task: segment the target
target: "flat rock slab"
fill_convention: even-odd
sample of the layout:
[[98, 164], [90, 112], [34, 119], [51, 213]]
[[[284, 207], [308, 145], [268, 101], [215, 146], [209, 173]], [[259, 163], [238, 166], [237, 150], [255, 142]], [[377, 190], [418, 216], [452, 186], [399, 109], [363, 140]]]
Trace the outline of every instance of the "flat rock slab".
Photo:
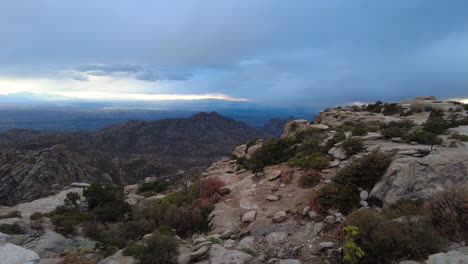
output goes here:
[[270, 172], [266, 175], [266, 179], [270, 181], [276, 180], [277, 179], [281, 176], [282, 172], [281, 170], [275, 170], [271, 172]]

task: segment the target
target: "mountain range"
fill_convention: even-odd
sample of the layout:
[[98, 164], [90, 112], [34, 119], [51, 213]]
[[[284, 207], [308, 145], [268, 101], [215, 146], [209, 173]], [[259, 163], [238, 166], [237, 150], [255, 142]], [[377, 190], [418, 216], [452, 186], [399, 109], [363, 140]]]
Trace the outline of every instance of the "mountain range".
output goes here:
[[140, 182], [147, 177], [166, 178], [194, 176], [220, 157], [228, 156], [236, 145], [256, 137], [267, 137], [266, 133], [235, 120], [221, 115], [215, 112], [209, 113], [198, 113], [186, 118], [166, 119], [148, 122], [144, 121], [130, 121], [110, 126], [97, 131], [75, 132], [46, 132], [26, 130], [11, 130], [0, 134], [0, 185], [0, 202], [6, 205], [35, 199], [51, 194], [73, 182], [100, 182], [122, 184], [130, 184]]

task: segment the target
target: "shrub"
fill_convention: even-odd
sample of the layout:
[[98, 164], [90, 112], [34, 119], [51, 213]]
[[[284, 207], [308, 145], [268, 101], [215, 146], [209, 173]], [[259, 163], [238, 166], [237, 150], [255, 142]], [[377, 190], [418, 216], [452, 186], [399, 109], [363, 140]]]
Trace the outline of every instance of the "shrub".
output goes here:
[[187, 206], [175, 207], [171, 207], [165, 212], [164, 217], [164, 223], [166, 223], [176, 230], [177, 234], [181, 236], [186, 237], [196, 232], [201, 229], [203, 229], [202, 226], [204, 224], [204, 220], [201, 209], [199, 207], [192, 205], [185, 205]]
[[344, 132], [342, 131], [337, 133], [332, 137], [332, 138], [327, 141], [324, 152], [328, 152], [328, 150], [336, 144], [346, 139], [346, 136]]
[[310, 154], [311, 155], [305, 156], [305, 152], [302, 152], [297, 155], [289, 160], [288, 163], [291, 167], [298, 167], [304, 170], [314, 169], [315, 170], [322, 170], [328, 168], [330, 160], [322, 154], [318, 152]]
[[287, 170], [289, 171], [283, 171], [283, 173], [281, 175], [281, 179], [280, 181], [285, 184], [290, 184], [293, 180], [293, 171]]
[[364, 250], [365, 254], [361, 263], [393, 263], [402, 258], [419, 259], [424, 259], [430, 254], [440, 251], [441, 239], [432, 228], [429, 224], [423, 221], [397, 221], [390, 219], [384, 217], [371, 210], [358, 210], [347, 216], [347, 224], [358, 227], [360, 232], [356, 239], [357, 245]]
[[397, 203], [391, 204], [388, 208], [384, 210], [384, 215], [388, 218], [392, 219], [400, 217], [406, 217], [419, 216], [424, 215], [424, 211], [422, 202], [418, 200], [403, 199], [396, 202]]
[[343, 142], [341, 145], [345, 151], [348, 155], [353, 155], [359, 152], [363, 149], [363, 140], [359, 138], [349, 138], [344, 141]]
[[122, 252], [122, 255], [125, 256], [139, 256], [143, 254], [144, 252], [144, 246], [139, 244], [134, 243], [130, 243]]
[[216, 177], [213, 177], [208, 179], [202, 183], [201, 188], [201, 205], [203, 206], [207, 206], [212, 205], [219, 201], [224, 194], [226, 193], [226, 189], [223, 189], [224, 185], [224, 183]]
[[2, 215], [1, 214], [0, 219], [17, 218], [21, 218], [21, 212], [17, 210], [13, 211], [12, 211], [4, 215]]
[[157, 180], [157, 181], [146, 183], [144, 183], [140, 184], [138, 191], [139, 192], [160, 192], [165, 191], [168, 187], [169, 186], [168, 182], [164, 181], [161, 181]]
[[468, 111], [468, 104], [463, 104], [463, 109], [467, 111]]
[[44, 215], [40, 212], [36, 212], [30, 215], [30, 220], [37, 220], [43, 217]]
[[358, 188], [352, 185], [341, 185], [332, 183], [324, 186], [317, 191], [318, 195], [309, 201], [311, 204], [311, 208], [314, 208], [319, 213], [323, 212], [323, 210], [335, 209], [339, 209], [343, 214], [347, 214], [357, 207], [360, 201], [359, 193]]
[[142, 249], [137, 252], [138, 253], [135, 257], [139, 260], [139, 263], [144, 264], [178, 264], [177, 256], [178, 258], [178, 243], [176, 239], [172, 237], [162, 235], [155, 233], [146, 242]]
[[131, 211], [131, 207], [125, 200], [125, 194], [123, 188], [119, 187], [109, 186], [103, 186], [99, 184], [93, 183], [90, 187], [84, 190], [83, 194], [88, 204], [89, 209], [93, 210], [96, 215], [98, 220], [103, 221], [117, 221], [123, 219], [125, 215]]
[[335, 176], [332, 180], [338, 184], [352, 184], [357, 186], [368, 190], [372, 189], [375, 184], [379, 181], [387, 169], [391, 162], [391, 157], [379, 151], [373, 151], [360, 159], [340, 170]]
[[64, 235], [67, 235], [72, 233], [75, 227], [83, 223], [88, 222], [95, 220], [95, 215], [91, 212], [80, 212], [75, 210], [71, 210], [63, 209], [66, 207], [62, 207], [58, 206], [51, 214], [51, 220], [55, 227], [56, 231]]
[[366, 106], [366, 110], [370, 112], [378, 113], [382, 112], [383, 106], [383, 102], [379, 101], [378, 101], [374, 104], [369, 104]]
[[405, 121], [392, 121], [386, 124], [382, 124], [381, 127], [381, 132], [383, 136], [387, 138], [398, 137], [404, 137], [410, 130], [415, 125], [414, 122], [407, 120], [403, 120]]
[[170, 225], [164, 224], [159, 226], [155, 229], [155, 233], [156, 232], [162, 235], [169, 236], [174, 236], [175, 234], [173, 230]]
[[425, 206], [430, 221], [444, 236], [457, 241], [464, 241], [468, 240], [468, 185], [463, 185], [461, 186], [453, 187], [432, 196], [426, 201]]
[[71, 193], [67, 193], [65, 200], [64, 198], [64, 203], [66, 207], [75, 208], [77, 208], [79, 204], [80, 199], [81, 199], [80, 195], [76, 192], [69, 192]]
[[302, 188], [310, 188], [315, 186], [320, 183], [321, 177], [320, 173], [318, 171], [314, 170], [310, 170], [301, 175], [298, 181], [299, 186]]
[[449, 128], [449, 123], [441, 117], [433, 117], [435, 118], [430, 118], [424, 123], [423, 128], [424, 131], [435, 134], [441, 134], [446, 130]]
[[468, 141], [468, 136], [466, 135], [461, 135], [457, 133], [452, 134], [449, 138], [450, 139], [456, 139], [462, 141]]
[[437, 134], [432, 133], [419, 129], [418, 129], [404, 138], [406, 142], [416, 142], [420, 144], [431, 145], [438, 145], [442, 144], [443, 140], [436, 135]]
[[22, 234], [26, 234], [27, 232], [17, 223], [13, 223], [15, 224], [0, 224], [0, 232], [3, 233], [11, 235]]
[[352, 129], [352, 135], [355, 136], [364, 136], [368, 134], [368, 130], [369, 129], [360, 127], [356, 127]]
[[343, 258], [346, 263], [353, 264], [358, 264], [361, 258], [363, 258], [365, 254], [363, 250], [358, 246], [357, 245], [355, 241], [356, 238], [359, 234], [359, 228], [355, 226], [347, 226], [343, 228], [343, 232], [347, 235], [345, 235], [345, 240], [342, 247], [344, 255]]
[[395, 103], [385, 103], [383, 113], [385, 115], [392, 115], [397, 114], [401, 112], [401, 106]]

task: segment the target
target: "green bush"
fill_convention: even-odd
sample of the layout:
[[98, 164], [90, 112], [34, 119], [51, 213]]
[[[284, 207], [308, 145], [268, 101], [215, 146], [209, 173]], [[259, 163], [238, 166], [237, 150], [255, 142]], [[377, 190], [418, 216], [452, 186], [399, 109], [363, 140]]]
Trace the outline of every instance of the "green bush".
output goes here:
[[40, 212], [36, 212], [30, 215], [30, 220], [37, 220], [43, 217], [44, 215]]
[[363, 140], [359, 138], [349, 138], [344, 141], [343, 142], [341, 145], [345, 151], [348, 155], [352, 155], [356, 154], [362, 150], [364, 145], [363, 142]]
[[311, 169], [315, 170], [319, 170], [328, 169], [330, 160], [322, 154], [318, 152], [312, 154], [307, 156], [304, 152], [301, 152], [292, 158], [288, 161], [288, 165], [292, 167], [298, 167], [304, 170], [308, 170]]
[[327, 141], [326, 146], [324, 152], [328, 152], [328, 150], [334, 146], [336, 144], [340, 142], [341, 142], [346, 139], [346, 136], [344, 132], [342, 131], [337, 133], [332, 137], [332, 138]]
[[407, 135], [411, 129], [411, 128], [415, 126], [414, 122], [407, 120], [403, 120], [405, 121], [392, 121], [388, 123], [384, 124], [381, 125], [381, 131], [382, 135], [386, 138], [401, 137], [403, 137]]
[[16, 210], [11, 212], [10, 212], [4, 215], [0, 215], [0, 219], [17, 218], [21, 218], [21, 212]]
[[426, 259], [428, 255], [441, 251], [442, 240], [433, 229], [430, 224], [422, 220], [414, 221], [396, 220], [387, 218], [371, 210], [358, 210], [347, 216], [346, 224], [359, 227], [359, 234], [356, 238], [357, 245], [364, 250], [365, 254], [360, 263], [392, 263], [409, 258], [410, 259]]
[[317, 191], [317, 197], [316, 197], [310, 201], [312, 204], [311, 208], [317, 208], [318, 204], [322, 209], [318, 209], [319, 213], [323, 213], [323, 210], [336, 209], [340, 210], [341, 213], [346, 214], [350, 213], [354, 209], [358, 206], [360, 201], [359, 192], [358, 188], [353, 185], [341, 185], [333, 183], [324, 186]]
[[335, 176], [332, 180], [336, 183], [345, 185], [347, 184], [351, 184], [355, 185], [364, 189], [371, 190], [374, 186], [381, 178], [386, 171], [391, 162], [391, 158], [390, 156], [378, 151], [373, 151], [360, 159], [340, 170]]
[[90, 187], [84, 190], [83, 194], [88, 204], [89, 209], [93, 211], [96, 215], [99, 221], [117, 221], [123, 219], [127, 213], [131, 212], [131, 207], [125, 200], [126, 197], [123, 188], [119, 187], [109, 186], [103, 186], [99, 184], [93, 183]]
[[168, 188], [169, 184], [168, 182], [164, 181], [153, 181], [155, 182], [144, 183], [140, 184], [138, 191], [139, 192], [156, 192], [156, 193], [164, 191]]
[[176, 239], [172, 237], [162, 235], [155, 233], [146, 242], [142, 249], [137, 252], [138, 253], [135, 257], [138, 259], [140, 264], [178, 264], [177, 256], [178, 258], [178, 243]]
[[392, 115], [397, 114], [401, 112], [401, 106], [395, 103], [385, 103], [383, 111], [384, 116], [385, 115]]
[[95, 215], [91, 212], [80, 212], [76, 210], [70, 210], [66, 209], [62, 206], [58, 206], [51, 214], [51, 219], [56, 229], [56, 231], [64, 235], [67, 235], [72, 233], [75, 227], [81, 224], [95, 220]]
[[71, 193], [67, 193], [66, 197], [64, 200], [64, 205], [67, 207], [73, 208], [77, 208], [79, 204], [80, 199], [81, 199], [80, 195], [76, 192], [69, 192]]
[[155, 233], [156, 232], [162, 235], [169, 236], [175, 236], [175, 234], [173, 230], [170, 225], [164, 224], [159, 226], [155, 229]]
[[366, 110], [370, 112], [378, 113], [382, 112], [383, 106], [383, 102], [379, 101], [378, 101], [374, 104], [369, 104], [366, 106]]
[[453, 134], [448, 138], [451, 139], [456, 139], [462, 141], [468, 141], [468, 136], [466, 135], [462, 135], [455, 133]]
[[26, 234], [27, 232], [17, 223], [13, 223], [15, 224], [0, 224], [0, 232], [3, 233], [11, 235], [22, 234]]
[[448, 122], [441, 117], [433, 117], [435, 118], [430, 118], [424, 123], [423, 128], [424, 131], [435, 134], [441, 134], [450, 127]]
[[368, 130], [369, 129], [360, 127], [356, 127], [352, 129], [352, 135], [355, 136], [364, 136], [368, 134]]
[[442, 144], [443, 140], [436, 135], [436, 134], [425, 131], [421, 129], [419, 129], [415, 131], [404, 137], [404, 140], [409, 143], [414, 141], [420, 144], [431, 145], [438, 145]]
[[144, 246], [139, 244], [134, 243], [130, 243], [122, 252], [122, 255], [125, 256], [139, 256], [143, 254], [144, 252]]

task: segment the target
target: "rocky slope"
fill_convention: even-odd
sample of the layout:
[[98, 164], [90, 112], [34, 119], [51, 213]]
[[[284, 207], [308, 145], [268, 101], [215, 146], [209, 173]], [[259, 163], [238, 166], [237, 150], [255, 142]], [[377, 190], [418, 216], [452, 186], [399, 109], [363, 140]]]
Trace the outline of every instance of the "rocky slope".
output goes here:
[[230, 154], [236, 144], [263, 135], [261, 132], [242, 123], [213, 112], [196, 114], [188, 118], [169, 119], [150, 122], [132, 121], [108, 127], [98, 131], [88, 132], [60, 133], [45, 134], [33, 131], [15, 130], [0, 134], [0, 139], [4, 144], [0, 146], [0, 204], [11, 205], [21, 201], [29, 201], [52, 194], [73, 182], [91, 182], [96, 181], [105, 183], [128, 184], [139, 182], [146, 177], [187, 177], [200, 172], [215, 160]]
[[[380, 132], [372, 132], [360, 137], [364, 144], [363, 150], [354, 155], [347, 155], [338, 142], [329, 152], [331, 158], [330, 167], [321, 171], [321, 183], [313, 188], [300, 188], [298, 182], [304, 171], [284, 163], [266, 167], [259, 177], [248, 170], [240, 169], [236, 161], [227, 159], [216, 162], [202, 174], [207, 178], [217, 178], [223, 181], [231, 191], [216, 207], [211, 216], [212, 236], [221, 237], [219, 244], [225, 247], [255, 253], [251, 262], [241, 261], [235, 263], [313, 263], [336, 257], [341, 255], [340, 241], [335, 231], [346, 218], [339, 210], [329, 210], [325, 216], [320, 216], [309, 207], [307, 202], [312, 193], [331, 181], [338, 171], [355, 160], [377, 149], [393, 156], [391, 163], [379, 182], [370, 190], [362, 190], [360, 196], [362, 209], [373, 207], [381, 210], [401, 199], [425, 199], [430, 195], [454, 186], [468, 183], [468, 143], [449, 137], [455, 132], [466, 136], [467, 125], [449, 129], [439, 137], [443, 139], [443, 144], [436, 146], [424, 145], [413, 142], [406, 143], [400, 138], [385, 138]], [[422, 108], [422, 112], [403, 114], [398, 113], [390, 115], [365, 111], [357, 107], [331, 108], [320, 113], [313, 122], [298, 120], [289, 122], [282, 138], [292, 137], [310, 128], [322, 130], [326, 135], [327, 140], [337, 133], [334, 129], [351, 122], [357, 122], [369, 125], [384, 124], [393, 121], [412, 120], [416, 125], [425, 123], [430, 115], [429, 108], [443, 111], [444, 119], [466, 120], [467, 112], [459, 109], [460, 105], [453, 102], [439, 101], [432, 97], [422, 97], [397, 103], [404, 112], [416, 108]], [[427, 263], [457, 263], [468, 258], [466, 247], [447, 253], [440, 253], [428, 257]], [[244, 145], [237, 147], [234, 153], [237, 157], [250, 156], [265, 143], [259, 140], [257, 144], [248, 148]], [[350, 132], [345, 132], [349, 138], [353, 137]], [[460, 244], [454, 244], [452, 248], [460, 247]], [[233, 234], [229, 237], [222, 234]]]

